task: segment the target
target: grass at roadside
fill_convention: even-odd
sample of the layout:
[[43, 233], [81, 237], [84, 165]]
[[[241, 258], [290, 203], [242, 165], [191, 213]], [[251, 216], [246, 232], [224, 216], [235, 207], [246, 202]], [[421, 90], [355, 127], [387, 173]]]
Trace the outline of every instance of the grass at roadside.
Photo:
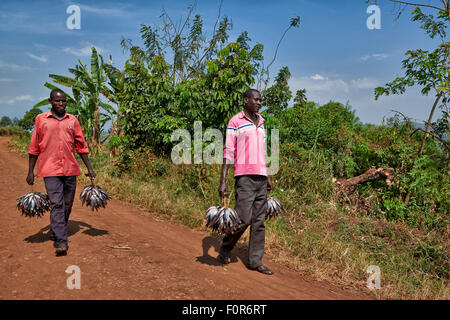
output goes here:
[[24, 133], [23, 129], [22, 129], [18, 127], [8, 126], [4, 126], [6, 127], [0, 127], [0, 136], [12, 136], [19, 135]]
[[[381, 271], [381, 289], [371, 294], [381, 299], [449, 299], [449, 229], [427, 232], [410, 228], [402, 223], [352, 215], [335, 203], [330, 173], [325, 165], [320, 163], [320, 154], [310, 154], [305, 159], [283, 160], [286, 164], [274, 179], [275, 188], [271, 194], [280, 200], [286, 210], [283, 215], [266, 222], [266, 251], [274, 260], [320, 280], [326, 280], [341, 286], [366, 290], [367, 266], [378, 265]], [[104, 155], [91, 160], [98, 176], [96, 182], [107, 190], [113, 197], [150, 211], [157, 215], [196, 229], [203, 229], [203, 219], [206, 208], [219, 202], [217, 190], [221, 166], [180, 165], [175, 167], [169, 160], [160, 159], [150, 154], [133, 157], [127, 164], [130, 169], [120, 173], [118, 159], [111, 159]], [[26, 152], [28, 142], [26, 136], [15, 136], [9, 144], [21, 153]], [[231, 172], [228, 178], [229, 193], [233, 194], [233, 178]], [[80, 176], [80, 184], [89, 184], [88, 178]], [[247, 234], [240, 240], [240, 245], [246, 245]]]

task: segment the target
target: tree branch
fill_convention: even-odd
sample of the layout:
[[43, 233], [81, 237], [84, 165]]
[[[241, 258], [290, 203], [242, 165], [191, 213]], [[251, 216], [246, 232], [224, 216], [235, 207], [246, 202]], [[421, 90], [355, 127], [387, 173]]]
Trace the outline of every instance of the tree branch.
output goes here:
[[[403, 1], [395, 0], [389, 0], [392, 2], [404, 4], [406, 5], [419, 6], [427, 7], [436, 9], [440, 11], [444, 9], [435, 6], [424, 4], [420, 4], [407, 2]], [[446, 6], [446, 8], [445, 11], [447, 8]], [[445, 2], [444, 3], [445, 5]]]
[[223, 0], [220, 0], [218, 14], [218, 16], [213, 29], [213, 37], [215, 34], [217, 24], [220, 20], [222, 6], [223, 4]]
[[418, 131], [423, 131], [423, 132], [432, 136], [441, 142], [448, 151], [450, 151], [450, 147], [447, 143], [447, 142], [437, 135], [430, 131], [427, 131], [421, 128], [417, 128], [410, 136], [411, 137]]

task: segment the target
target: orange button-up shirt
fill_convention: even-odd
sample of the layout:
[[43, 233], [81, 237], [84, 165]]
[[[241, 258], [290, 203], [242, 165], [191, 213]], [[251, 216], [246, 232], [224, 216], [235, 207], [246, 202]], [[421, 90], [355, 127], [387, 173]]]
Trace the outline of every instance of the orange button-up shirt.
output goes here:
[[79, 153], [88, 153], [89, 151], [82, 132], [80, 124], [76, 117], [70, 114], [66, 113], [63, 119], [59, 120], [54, 117], [50, 111], [37, 115], [35, 120], [35, 124], [28, 153], [34, 155], [39, 156], [38, 163], [37, 177], [60, 176], [71, 176], [80, 175], [80, 169], [74, 155], [75, 150]]

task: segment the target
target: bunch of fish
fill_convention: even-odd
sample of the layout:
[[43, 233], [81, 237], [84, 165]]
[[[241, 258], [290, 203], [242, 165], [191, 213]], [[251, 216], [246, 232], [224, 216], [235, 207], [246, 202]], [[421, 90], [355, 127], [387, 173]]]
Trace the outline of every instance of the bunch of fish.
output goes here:
[[105, 208], [107, 204], [107, 200], [110, 200], [111, 198], [107, 192], [99, 186], [97, 186], [93, 184], [90, 185], [86, 186], [82, 191], [80, 195], [80, 197], [82, 201], [82, 205], [90, 206], [93, 212], [95, 208], [97, 211], [101, 207]]
[[17, 206], [18, 210], [22, 212], [22, 215], [29, 217], [35, 217], [33, 216], [41, 217], [46, 211], [50, 211], [51, 207], [50, 206], [50, 201], [48, 195], [40, 192], [31, 192], [22, 196], [18, 199]]
[[227, 234], [234, 233], [238, 229], [239, 225], [239, 218], [237, 212], [232, 208], [226, 206], [222, 207], [216, 205], [208, 208], [205, 217], [206, 226], [212, 228], [213, 231], [217, 231], [220, 233]]
[[278, 200], [272, 197], [268, 197], [267, 200], [267, 210], [266, 214], [265, 219], [269, 219], [272, 218], [281, 213], [282, 209], [282, 207]]

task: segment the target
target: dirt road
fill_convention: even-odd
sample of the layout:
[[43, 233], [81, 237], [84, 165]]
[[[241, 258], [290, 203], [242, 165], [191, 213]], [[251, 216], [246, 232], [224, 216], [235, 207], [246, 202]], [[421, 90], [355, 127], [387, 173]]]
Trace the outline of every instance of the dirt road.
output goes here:
[[[245, 252], [239, 251], [234, 252], [238, 257], [235, 262], [225, 267], [218, 264], [215, 259], [221, 241], [205, 232], [196, 231], [153, 218], [151, 213], [142, 211], [121, 202], [112, 200], [106, 209], [95, 213], [82, 206], [78, 196], [83, 186], [78, 185], [77, 194], [68, 226], [69, 240], [69, 251], [67, 256], [57, 257], [49, 237], [49, 212], [41, 218], [25, 218], [16, 208], [16, 198], [31, 190], [25, 181], [29, 159], [10, 150], [7, 145], [8, 138], [0, 137], [0, 266], [0, 299], [216, 299], [285, 299], [289, 300], [306, 299], [366, 299], [370, 297], [363, 292], [345, 291], [326, 283], [312, 281], [283, 266], [273, 263], [266, 254], [264, 262], [276, 272], [273, 276], [262, 275], [245, 267]], [[79, 266], [81, 273], [81, 289], [68, 290], [67, 281], [71, 275], [65, 271], [71, 265]], [[43, 179], [38, 178], [34, 187], [35, 191], [45, 192]]]

